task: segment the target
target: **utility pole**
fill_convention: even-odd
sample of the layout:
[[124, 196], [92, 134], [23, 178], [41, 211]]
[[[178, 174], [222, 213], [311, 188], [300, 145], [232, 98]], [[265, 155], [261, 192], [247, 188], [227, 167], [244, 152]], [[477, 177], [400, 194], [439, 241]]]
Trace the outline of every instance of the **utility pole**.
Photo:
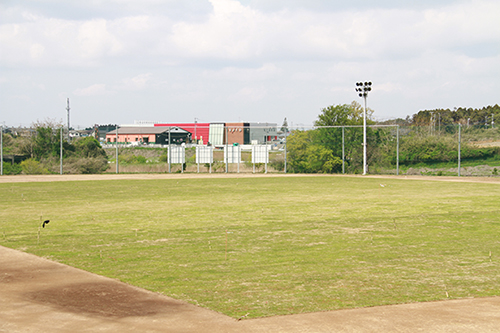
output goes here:
[[70, 105], [69, 98], [67, 98], [67, 109], [66, 107], [67, 113], [67, 120], [68, 136], [68, 143], [70, 140]]
[[198, 118], [195, 117], [194, 120], [194, 129], [195, 141], [196, 145], [198, 143], [197, 134], [197, 124]]

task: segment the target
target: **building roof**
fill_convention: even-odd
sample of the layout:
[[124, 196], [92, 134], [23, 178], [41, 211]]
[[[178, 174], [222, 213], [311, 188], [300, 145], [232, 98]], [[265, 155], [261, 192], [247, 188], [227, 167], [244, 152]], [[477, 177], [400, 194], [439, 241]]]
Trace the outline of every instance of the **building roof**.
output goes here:
[[156, 127], [174, 126], [185, 130], [189, 132], [193, 135], [193, 138], [198, 139], [202, 138], [205, 142], [207, 141], [209, 137], [209, 133], [210, 123], [158, 123], [153, 125]]
[[[136, 135], [157, 134], [168, 133], [170, 128], [170, 133], [186, 133], [187, 131], [177, 127], [122, 127], [118, 129], [118, 135]], [[107, 135], [116, 135], [116, 129], [107, 133]]]

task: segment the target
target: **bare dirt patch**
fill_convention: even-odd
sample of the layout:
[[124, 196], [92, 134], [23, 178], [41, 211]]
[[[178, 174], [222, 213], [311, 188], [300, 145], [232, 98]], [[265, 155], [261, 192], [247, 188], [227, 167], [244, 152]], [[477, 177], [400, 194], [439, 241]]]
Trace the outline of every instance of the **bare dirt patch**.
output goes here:
[[40, 304], [51, 306], [61, 311], [69, 312], [80, 314], [120, 318], [134, 316], [150, 316], [162, 313], [169, 313], [182, 311], [182, 305], [178, 302], [162, 298], [152, 297], [148, 294], [124, 284], [117, 283], [113, 281], [107, 282], [97, 282], [77, 283], [65, 286], [55, 286], [41, 290], [34, 291], [24, 294], [27, 300]]

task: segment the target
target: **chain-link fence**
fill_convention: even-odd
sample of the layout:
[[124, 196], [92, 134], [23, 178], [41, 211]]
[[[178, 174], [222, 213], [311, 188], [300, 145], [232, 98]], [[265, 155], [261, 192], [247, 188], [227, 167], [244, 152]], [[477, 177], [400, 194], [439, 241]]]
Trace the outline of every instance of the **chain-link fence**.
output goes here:
[[[366, 131], [366, 159], [363, 153], [363, 126], [289, 127], [281, 131], [275, 126], [253, 128], [254, 133], [240, 126], [225, 126], [218, 123], [217, 134], [210, 137], [219, 144], [170, 136], [167, 132], [157, 131], [165, 144], [158, 144], [153, 140], [139, 144], [131, 137], [124, 137], [121, 143], [116, 134], [116, 141], [101, 143], [108, 156], [108, 167], [106, 172], [127, 173], [165, 172], [170, 173], [319, 173], [361, 174], [365, 162], [368, 174], [448, 175], [471, 176], [497, 176], [500, 169], [500, 130], [493, 126], [442, 125], [423, 126], [369, 125]], [[77, 169], [71, 168], [65, 152], [61, 151], [52, 162], [52, 173], [73, 173]], [[1, 164], [0, 171], [4, 172], [3, 139], [0, 143]], [[59, 129], [53, 134], [59, 138], [64, 135]], [[89, 165], [85, 170], [93, 170]], [[120, 129], [120, 133], [127, 131]]]

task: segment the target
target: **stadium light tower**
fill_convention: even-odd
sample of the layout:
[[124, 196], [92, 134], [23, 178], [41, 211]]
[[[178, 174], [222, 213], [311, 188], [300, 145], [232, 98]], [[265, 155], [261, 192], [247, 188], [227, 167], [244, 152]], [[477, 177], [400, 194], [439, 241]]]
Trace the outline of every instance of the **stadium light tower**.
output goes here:
[[356, 92], [358, 92], [359, 96], [360, 97], [364, 98], [364, 102], [363, 125], [363, 175], [366, 175], [367, 171], [367, 155], [366, 151], [367, 147], [366, 138], [366, 120], [367, 102], [367, 98], [368, 94], [371, 90], [371, 88], [372, 82], [357, 82], [356, 85]]

